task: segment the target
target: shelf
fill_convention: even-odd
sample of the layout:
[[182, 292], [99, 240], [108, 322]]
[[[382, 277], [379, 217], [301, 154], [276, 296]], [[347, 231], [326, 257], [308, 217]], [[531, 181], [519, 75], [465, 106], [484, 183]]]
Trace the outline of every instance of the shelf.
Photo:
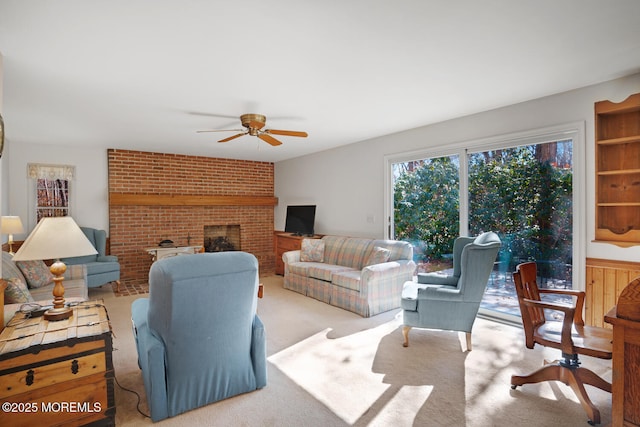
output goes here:
[[600, 171], [599, 170], [598, 175], [602, 176], [607, 175], [622, 175], [640, 173], [640, 168], [638, 169], [622, 169], [614, 170]]
[[637, 244], [632, 242], [607, 240], [603, 239], [596, 239], [591, 242], [596, 243], [603, 243], [615, 245], [622, 248], [626, 248], [636, 246]]
[[597, 229], [595, 238], [594, 242], [603, 243], [608, 243], [616, 245], [622, 247], [629, 247], [633, 246], [640, 245], [640, 230], [631, 230], [623, 234], [618, 234], [606, 229]]
[[629, 143], [640, 142], [640, 135], [632, 135], [634, 136], [630, 136], [608, 139], [598, 140], [597, 143], [599, 145], [616, 145]]
[[273, 206], [277, 205], [278, 201], [277, 197], [265, 196], [232, 196], [218, 195], [214, 196], [194, 195], [160, 194], [141, 194], [119, 193], [110, 193], [110, 205], [115, 206]]
[[599, 207], [633, 207], [635, 206], [640, 207], [640, 202], [607, 202], [605, 203], [597, 203], [598, 208]]

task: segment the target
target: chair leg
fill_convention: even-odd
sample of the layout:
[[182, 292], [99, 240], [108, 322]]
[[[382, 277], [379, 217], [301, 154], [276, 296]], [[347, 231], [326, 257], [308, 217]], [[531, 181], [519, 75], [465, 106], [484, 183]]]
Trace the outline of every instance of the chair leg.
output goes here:
[[117, 280], [116, 283], [116, 292], [118, 292], [119, 294], [120, 286], [120, 280]]
[[575, 375], [579, 381], [583, 383], [600, 389], [607, 392], [612, 393], [612, 384], [606, 381], [602, 378], [593, 372], [588, 369], [584, 368], [579, 368], [575, 371]]
[[466, 337], [466, 351], [472, 351], [472, 346], [471, 335], [470, 331], [465, 333]]
[[409, 345], [409, 332], [411, 328], [410, 326], [403, 326], [402, 333], [404, 338], [403, 347], [408, 347]]
[[514, 389], [518, 386], [547, 381], [561, 381], [566, 385], [570, 386], [578, 398], [589, 419], [589, 424], [594, 425], [600, 423], [600, 412], [591, 401], [583, 385], [588, 384], [611, 393], [611, 385], [607, 382], [591, 371], [585, 368], [577, 367], [570, 368], [556, 364], [552, 365], [546, 365], [529, 375], [525, 376], [519, 376], [513, 375], [511, 378], [511, 388]]

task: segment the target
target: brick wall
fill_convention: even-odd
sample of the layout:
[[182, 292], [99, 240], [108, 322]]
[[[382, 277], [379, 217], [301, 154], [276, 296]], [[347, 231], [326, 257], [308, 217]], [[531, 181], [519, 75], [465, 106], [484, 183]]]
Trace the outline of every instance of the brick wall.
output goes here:
[[[228, 225], [239, 224], [241, 228], [241, 249], [255, 255], [260, 263], [260, 275], [274, 274], [275, 268], [275, 257], [273, 247], [274, 206], [157, 206], [115, 205], [110, 201], [109, 212], [109, 230], [111, 254], [118, 256], [121, 266], [121, 281], [128, 283], [142, 283], [147, 281], [151, 260], [145, 248], [157, 246], [161, 240], [169, 239], [179, 246], [204, 244], [204, 225]], [[148, 195], [213, 196], [274, 196], [274, 163], [110, 149], [108, 153], [109, 173], [109, 193]]]

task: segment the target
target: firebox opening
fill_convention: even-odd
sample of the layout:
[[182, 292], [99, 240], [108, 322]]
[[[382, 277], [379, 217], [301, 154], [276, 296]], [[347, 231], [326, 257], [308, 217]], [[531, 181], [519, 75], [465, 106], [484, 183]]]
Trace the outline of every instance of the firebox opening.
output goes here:
[[241, 250], [240, 239], [240, 225], [210, 225], [208, 226], [204, 226], [204, 247], [206, 252], [213, 252], [236, 251]]

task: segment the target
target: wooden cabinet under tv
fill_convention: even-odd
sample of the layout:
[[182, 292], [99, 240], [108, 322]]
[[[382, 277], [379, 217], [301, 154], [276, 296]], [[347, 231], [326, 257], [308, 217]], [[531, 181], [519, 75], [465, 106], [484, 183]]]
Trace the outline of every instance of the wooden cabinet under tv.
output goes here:
[[604, 101], [595, 103], [596, 180], [596, 221], [595, 240], [612, 243], [621, 246], [640, 245], [640, 93], [631, 96], [619, 103]]

